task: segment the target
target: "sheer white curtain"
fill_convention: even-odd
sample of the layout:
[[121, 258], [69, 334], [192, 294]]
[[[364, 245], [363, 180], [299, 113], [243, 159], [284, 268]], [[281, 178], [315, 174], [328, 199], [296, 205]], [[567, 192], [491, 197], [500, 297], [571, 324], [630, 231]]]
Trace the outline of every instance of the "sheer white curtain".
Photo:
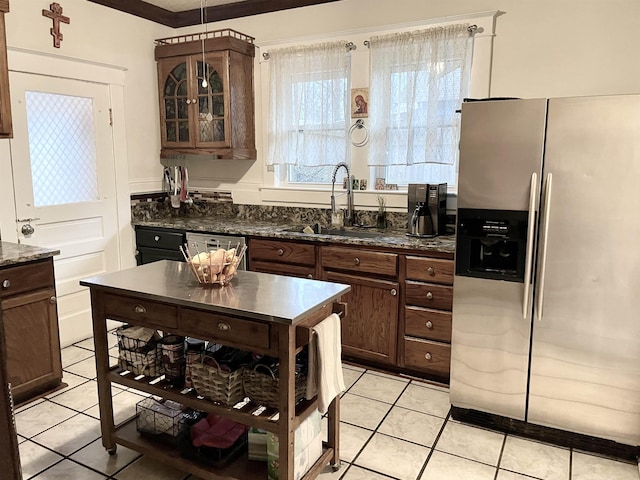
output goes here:
[[371, 137], [368, 161], [369, 166], [387, 167], [396, 165], [433, 164], [452, 165], [456, 163], [459, 128], [459, 115], [455, 114], [468, 90], [470, 66], [473, 41], [466, 24], [431, 28], [424, 30], [377, 36], [370, 38], [371, 75], [369, 112]]
[[326, 166], [348, 161], [347, 121], [349, 113], [350, 55], [346, 48], [346, 42], [333, 42], [304, 46], [299, 46], [269, 51], [270, 84], [267, 165]]

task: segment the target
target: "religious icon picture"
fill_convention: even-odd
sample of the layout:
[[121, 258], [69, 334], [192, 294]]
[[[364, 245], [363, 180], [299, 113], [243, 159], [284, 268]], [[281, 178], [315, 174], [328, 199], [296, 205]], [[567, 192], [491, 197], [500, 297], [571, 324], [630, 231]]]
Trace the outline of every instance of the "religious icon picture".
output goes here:
[[369, 88], [355, 88], [351, 90], [351, 118], [368, 118], [368, 110]]

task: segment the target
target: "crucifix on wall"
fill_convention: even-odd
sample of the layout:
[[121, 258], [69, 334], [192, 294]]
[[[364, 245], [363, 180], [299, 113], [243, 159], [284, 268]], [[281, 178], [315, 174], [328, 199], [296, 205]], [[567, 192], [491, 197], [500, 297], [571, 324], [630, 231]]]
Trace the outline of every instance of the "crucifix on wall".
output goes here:
[[60, 4], [56, 3], [52, 3], [50, 6], [50, 10], [42, 10], [42, 15], [53, 20], [53, 26], [50, 30], [50, 32], [53, 37], [53, 44], [55, 48], [60, 48], [60, 43], [63, 39], [63, 35], [60, 31], [60, 22], [67, 24], [70, 24], [70, 18], [62, 15], [63, 10]]

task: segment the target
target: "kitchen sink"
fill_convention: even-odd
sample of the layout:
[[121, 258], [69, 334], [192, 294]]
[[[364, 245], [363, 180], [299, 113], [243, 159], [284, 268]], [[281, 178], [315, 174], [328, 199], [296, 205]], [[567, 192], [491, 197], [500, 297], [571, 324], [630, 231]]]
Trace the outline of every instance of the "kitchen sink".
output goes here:
[[320, 228], [314, 225], [313, 229], [313, 233], [304, 231], [305, 227], [296, 227], [282, 230], [286, 232], [297, 233], [303, 233], [311, 235], [330, 235], [363, 238], [374, 238], [383, 236], [384, 234], [378, 231], [367, 231], [363, 229], [330, 228]]

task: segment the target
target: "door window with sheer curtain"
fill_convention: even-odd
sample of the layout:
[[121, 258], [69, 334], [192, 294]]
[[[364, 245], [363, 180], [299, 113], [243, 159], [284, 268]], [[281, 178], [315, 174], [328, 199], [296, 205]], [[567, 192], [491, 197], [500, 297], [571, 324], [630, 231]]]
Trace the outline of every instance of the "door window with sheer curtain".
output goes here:
[[338, 162], [348, 162], [347, 122], [349, 114], [350, 56], [343, 42], [332, 42], [305, 46], [290, 47], [269, 52], [270, 84], [267, 165], [276, 165], [282, 184], [316, 184], [330, 183], [333, 168]]
[[459, 116], [456, 112], [468, 90], [472, 42], [467, 25], [452, 25], [418, 31], [398, 33], [372, 37], [369, 44], [371, 57], [370, 114], [371, 141], [368, 160], [369, 166], [374, 168], [374, 177], [384, 177], [387, 183], [405, 185], [410, 182], [439, 183], [446, 182], [455, 189], [457, 172], [459, 125]]

